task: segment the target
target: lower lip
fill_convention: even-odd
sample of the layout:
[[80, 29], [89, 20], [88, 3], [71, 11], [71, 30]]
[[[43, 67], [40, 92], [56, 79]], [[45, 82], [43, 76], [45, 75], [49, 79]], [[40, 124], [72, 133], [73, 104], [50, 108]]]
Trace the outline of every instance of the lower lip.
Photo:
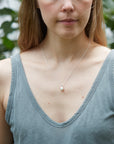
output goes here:
[[62, 24], [69, 26], [74, 24], [78, 22], [78, 20], [76, 21], [60, 21], [60, 23], [64, 23]]

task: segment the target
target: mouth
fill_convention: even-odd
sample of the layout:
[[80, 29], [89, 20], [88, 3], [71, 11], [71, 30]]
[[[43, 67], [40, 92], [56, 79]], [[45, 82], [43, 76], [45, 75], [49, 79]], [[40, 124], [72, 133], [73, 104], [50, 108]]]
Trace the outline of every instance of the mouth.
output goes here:
[[71, 19], [64, 19], [62, 20], [58, 21], [60, 22], [77, 22], [79, 20]]
[[67, 26], [71, 26], [77, 23], [79, 20], [75, 19], [62, 19], [64, 20], [59, 20], [58, 22], [63, 24]]

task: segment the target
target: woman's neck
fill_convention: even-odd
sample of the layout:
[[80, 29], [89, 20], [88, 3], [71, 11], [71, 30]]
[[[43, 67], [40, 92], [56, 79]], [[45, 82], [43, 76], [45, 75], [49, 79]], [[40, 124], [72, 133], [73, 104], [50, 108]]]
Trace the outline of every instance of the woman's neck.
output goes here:
[[89, 39], [83, 34], [78, 37], [73, 39], [63, 39], [59, 37], [59, 38], [56, 36], [51, 36], [51, 37], [47, 35], [47, 36], [44, 41], [43, 43], [42, 41], [41, 47], [45, 48], [44, 49], [44, 53], [45, 53], [48, 60], [52, 60], [52, 59], [57, 63], [63, 63], [65, 61], [71, 61], [75, 59], [77, 59], [81, 57], [88, 47], [89, 45], [90, 47], [89, 43]]

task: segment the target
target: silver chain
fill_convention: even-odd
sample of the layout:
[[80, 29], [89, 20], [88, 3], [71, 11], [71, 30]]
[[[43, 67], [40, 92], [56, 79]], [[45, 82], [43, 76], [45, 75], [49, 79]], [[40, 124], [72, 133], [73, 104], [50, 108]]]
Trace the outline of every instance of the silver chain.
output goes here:
[[[64, 83], [59, 85], [62, 85], [59, 87], [62, 92], [64, 91], [64, 88], [66, 84], [71, 77], [73, 72], [76, 68], [77, 66], [78, 68], [77, 64], [76, 66], [74, 66], [70, 74], [64, 78], [66, 79], [62, 80], [64, 81], [60, 83]], [[90, 44], [90, 43], [89, 41], [88, 46], [84, 53], [79, 60], [78, 65], [80, 62], [86, 54], [89, 48]], [[43, 55], [45, 59], [45, 61], [47, 64], [48, 66], [48, 61], [46, 55], [44, 53], [43, 48], [41, 48], [43, 53]]]

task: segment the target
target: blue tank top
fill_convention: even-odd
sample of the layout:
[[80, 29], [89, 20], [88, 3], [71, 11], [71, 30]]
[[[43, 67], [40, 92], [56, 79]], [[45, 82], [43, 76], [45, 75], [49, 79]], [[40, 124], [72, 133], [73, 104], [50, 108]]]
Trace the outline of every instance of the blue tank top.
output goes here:
[[114, 50], [111, 51], [106, 58], [86, 98], [81, 106], [77, 112], [68, 120], [62, 123], [58, 123], [54, 121], [47, 115], [36, 101], [31, 90], [27, 81], [27, 77], [26, 77], [21, 59], [19, 53], [11, 57], [12, 71], [12, 75], [10, 91], [7, 108], [5, 114], [5, 118], [10, 127], [12, 134], [13, 134], [14, 144], [114, 144]]

